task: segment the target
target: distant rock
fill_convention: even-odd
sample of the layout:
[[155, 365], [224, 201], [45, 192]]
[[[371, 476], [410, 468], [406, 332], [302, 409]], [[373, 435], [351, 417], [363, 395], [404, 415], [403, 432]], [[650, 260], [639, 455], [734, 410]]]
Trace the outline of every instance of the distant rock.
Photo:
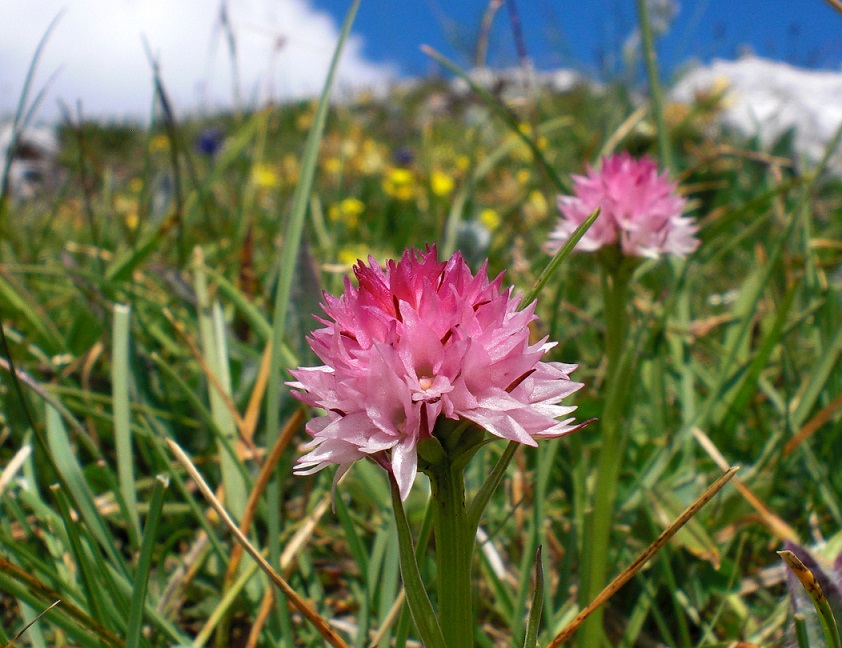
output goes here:
[[[794, 129], [794, 144], [797, 154], [813, 162], [820, 160], [829, 142], [842, 123], [842, 73], [801, 69], [783, 63], [750, 56], [735, 61], [715, 60], [710, 65], [696, 68], [684, 75], [671, 91], [671, 99], [690, 104], [699, 96], [709, 93], [711, 88], [727, 86], [722, 103], [721, 122], [746, 137], [758, 136], [763, 146], [770, 146], [789, 130]], [[842, 174], [842, 155], [837, 152], [830, 167], [836, 174]]]
[[59, 149], [59, 142], [54, 129], [46, 127], [28, 127], [19, 132], [15, 142], [13, 122], [0, 123], [0, 182], [11, 152], [8, 177], [9, 189], [8, 194], [14, 199], [30, 199], [43, 187], [52, 185], [58, 170], [56, 159]]

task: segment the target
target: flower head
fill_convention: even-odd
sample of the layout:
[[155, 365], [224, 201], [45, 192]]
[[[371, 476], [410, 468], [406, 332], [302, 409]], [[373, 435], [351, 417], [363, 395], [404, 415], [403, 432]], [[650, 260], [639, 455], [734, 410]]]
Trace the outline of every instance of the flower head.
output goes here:
[[455, 185], [453, 178], [449, 175], [439, 170], [432, 171], [430, 178], [430, 184], [433, 194], [439, 197], [447, 197], [453, 192]]
[[413, 174], [410, 170], [403, 168], [392, 168], [386, 174], [383, 181], [383, 189], [386, 194], [400, 201], [407, 201], [412, 199], [416, 195], [415, 178]]
[[666, 172], [659, 175], [656, 164], [649, 158], [634, 159], [627, 153], [607, 157], [598, 171], [589, 168], [587, 176], [573, 176], [574, 196], [559, 196], [558, 205], [562, 215], [546, 246], [549, 252], [555, 252], [587, 217], [597, 209], [602, 209], [599, 216], [577, 245], [579, 251], [594, 251], [604, 246], [618, 245], [624, 255], [653, 258], [669, 253], [682, 257], [695, 250], [699, 243], [695, 235], [698, 229], [693, 219], [682, 215], [687, 200], [677, 194], [677, 185], [668, 179]]
[[435, 246], [422, 253], [408, 249], [399, 261], [389, 261], [384, 271], [371, 256], [367, 265], [361, 261], [353, 268], [359, 285], [355, 288], [347, 277], [341, 297], [325, 296], [323, 327], [313, 332], [308, 343], [325, 365], [292, 370], [294, 394], [303, 402], [326, 412], [306, 425], [312, 439], [304, 448], [310, 451], [297, 461], [296, 474], [309, 474], [338, 463], [337, 479], [357, 460], [369, 456], [394, 474], [403, 500], [407, 497], [418, 468], [417, 443], [435, 435], [437, 422], [444, 419], [470, 421], [496, 436], [535, 447], [537, 439], [558, 437], [577, 428], [567, 416], [576, 408], [560, 405], [560, 401], [583, 386], [568, 378], [575, 365], [540, 361], [555, 344], [545, 340], [530, 345], [528, 325], [534, 318], [535, 302], [518, 311], [521, 297], [501, 288], [502, 275], [489, 282], [484, 265], [476, 277], [458, 253], [446, 262], [438, 262]]

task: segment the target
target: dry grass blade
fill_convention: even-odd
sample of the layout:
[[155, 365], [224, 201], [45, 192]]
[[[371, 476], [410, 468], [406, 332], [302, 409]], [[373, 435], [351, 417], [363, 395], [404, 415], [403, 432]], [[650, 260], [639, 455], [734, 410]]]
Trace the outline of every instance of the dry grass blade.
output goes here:
[[265, 393], [271, 366], [271, 358], [272, 350], [271, 343], [268, 343], [265, 348], [257, 378], [243, 418], [243, 426], [242, 433], [244, 437], [249, 443], [252, 442], [254, 434], [259, 417], [260, 409]]
[[389, 631], [391, 627], [397, 619], [404, 605], [406, 593], [402, 586], [395, 601], [386, 616], [381, 626], [373, 636], [369, 644], [369, 648], [377, 648]]
[[[276, 467], [288, 445], [293, 435], [300, 425], [303, 419], [303, 410], [299, 408], [286, 424], [261, 468], [251, 492], [239, 528], [243, 535], [247, 535], [259, 502], [269, 482]], [[226, 588], [233, 580], [238, 568], [242, 554], [243, 546], [238, 544], [232, 551], [225, 578]]]
[[798, 445], [810, 437], [823, 425], [830, 420], [833, 415], [838, 409], [842, 408], [842, 394], [840, 394], [809, 421], [787, 442], [784, 448], [784, 455], [786, 456], [792, 453]]
[[289, 601], [304, 617], [308, 619], [327, 642], [336, 648], [350, 648], [346, 642], [330, 627], [329, 623], [314, 610], [287, 582], [268, 562], [241, 531], [214, 494], [183, 450], [173, 440], [167, 440], [167, 445], [194, 481], [205, 498], [237, 540], [278, 588], [282, 591]]
[[778, 554], [805, 588], [812, 598], [819, 600], [824, 599], [824, 594], [820, 585], [811, 570], [804, 565], [803, 562], [791, 551], [786, 550], [777, 552]]
[[22, 637], [24, 633], [48, 612], [61, 603], [61, 600], [55, 600], [52, 604], [42, 611], [20, 631], [15, 635], [5, 648], [10, 648]]
[[487, 54], [489, 37], [494, 16], [503, 4], [503, 0], [491, 0], [483, 15], [479, 32], [474, 60], [475, 67], [480, 68], [485, 67]]
[[666, 543], [681, 528], [733, 478], [739, 468], [735, 465], [722, 475], [665, 530], [662, 534], [610, 583], [601, 592], [589, 605], [576, 616], [570, 624], [566, 627], [548, 644], [546, 648], [557, 648], [567, 641], [590, 614], [603, 604], [634, 576]]
[[271, 588], [266, 590], [262, 600], [256, 617], [252, 625], [246, 644], [246, 648], [256, 648], [261, 638], [262, 630], [268, 620], [274, 601], [274, 592]]
[[330, 493], [325, 493], [322, 498], [292, 538], [290, 539], [280, 557], [280, 566], [286, 572], [292, 565], [295, 558], [301, 549], [308, 541], [312, 535], [321, 518], [329, 509], [331, 500]]
[[[748, 502], [759, 514], [764, 523], [769, 529], [773, 533], [782, 540], [789, 540], [796, 543], [800, 542], [797, 532], [781, 518], [775, 514], [738, 478], [734, 478], [734, 485]], [[694, 427], [692, 431], [695, 438], [720, 469], [727, 470], [729, 465], [726, 460], [706, 434], [698, 428]]]
[[168, 584], [157, 605], [158, 612], [174, 618], [177, 611], [184, 602], [184, 594], [188, 584], [192, 582], [200, 568], [204, 554], [209, 545], [209, 539], [206, 532], [201, 530], [183, 557], [180, 564], [173, 573]]
[[841, 0], [827, 0], [828, 4], [829, 4], [841, 14], [842, 14], [842, 2], [839, 1]]
[[0, 368], [10, 373], [21, 383], [28, 387], [42, 399], [53, 407], [59, 412], [66, 423], [72, 427], [74, 431], [80, 435], [83, 439], [89, 439], [88, 431], [76, 420], [66, 407], [41, 384], [26, 372], [13, 366], [6, 358], [0, 357]]

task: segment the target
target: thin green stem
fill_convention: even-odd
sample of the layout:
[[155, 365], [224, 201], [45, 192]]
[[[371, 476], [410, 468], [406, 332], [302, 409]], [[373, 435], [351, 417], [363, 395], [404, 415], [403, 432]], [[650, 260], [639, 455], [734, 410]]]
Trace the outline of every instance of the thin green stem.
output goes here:
[[615, 269], [604, 269], [602, 273], [602, 286], [605, 314], [605, 345], [607, 361], [607, 377], [606, 382], [611, 382], [617, 374], [626, 340], [628, 323], [626, 315], [626, 305], [629, 281], [631, 276], [630, 269], [622, 261], [620, 266]]
[[[606, 584], [610, 535], [613, 520], [619, 471], [626, 441], [621, 432], [622, 411], [627, 393], [628, 367], [622, 363], [628, 327], [628, 321], [625, 308], [631, 271], [627, 265], [622, 263], [614, 268], [603, 267], [602, 283], [606, 329], [605, 344], [607, 361], [606, 400], [603, 415], [600, 420], [601, 448], [599, 456], [593, 505], [590, 515], [590, 530], [584, 554], [582, 581], [580, 589], [580, 606], [584, 607], [597, 596]], [[597, 648], [602, 645], [603, 627], [603, 608], [597, 608], [584, 624], [580, 645], [589, 648]]]
[[436, 559], [440, 625], [448, 648], [469, 648], [473, 647], [473, 615], [471, 573], [474, 539], [466, 507], [463, 469], [447, 460], [439, 465], [432, 477], [432, 500], [434, 508], [434, 529], [436, 544]]
[[652, 105], [652, 112], [656, 127], [659, 152], [662, 164], [668, 168], [672, 168], [672, 151], [663, 110], [662, 93], [658, 73], [653, 35], [648, 15], [648, 9], [646, 0], [637, 0], [637, 7], [645, 61]]

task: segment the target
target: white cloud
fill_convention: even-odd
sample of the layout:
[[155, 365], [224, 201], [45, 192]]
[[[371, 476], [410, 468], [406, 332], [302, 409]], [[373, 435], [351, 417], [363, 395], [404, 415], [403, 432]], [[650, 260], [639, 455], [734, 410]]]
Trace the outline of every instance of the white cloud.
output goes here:
[[[145, 119], [150, 113], [153, 96], [152, 70], [143, 45], [144, 37], [159, 66], [167, 92], [179, 112], [233, 107], [235, 92], [227, 38], [220, 21], [221, 0], [0, 0], [0, 116], [14, 112], [34, 50], [54, 17], [64, 10], [44, 49], [36, 77], [35, 91], [53, 77], [38, 117], [50, 120], [60, 116], [59, 99], [74, 110], [79, 100], [87, 117]], [[316, 95], [322, 87], [340, 28], [328, 14], [317, 10], [306, 0], [227, 0], [227, 13], [236, 44], [236, 58], [241, 96], [246, 105], [281, 99]], [[381, 87], [397, 74], [395, 67], [368, 62], [362, 53], [363, 41], [353, 34], [346, 44], [336, 83], [338, 89], [353, 87]]]

